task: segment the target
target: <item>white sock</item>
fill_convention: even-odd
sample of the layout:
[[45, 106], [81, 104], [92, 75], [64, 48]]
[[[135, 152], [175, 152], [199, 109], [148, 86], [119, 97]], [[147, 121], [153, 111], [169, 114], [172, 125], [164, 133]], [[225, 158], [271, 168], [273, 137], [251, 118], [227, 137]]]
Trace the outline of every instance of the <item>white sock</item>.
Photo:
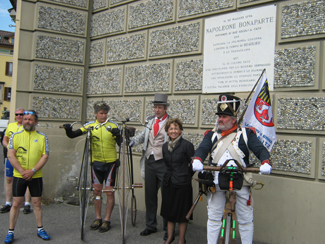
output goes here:
[[11, 206], [11, 202], [7, 202], [7, 200], [5, 204]]
[[25, 202], [25, 206], [30, 205], [30, 202]]

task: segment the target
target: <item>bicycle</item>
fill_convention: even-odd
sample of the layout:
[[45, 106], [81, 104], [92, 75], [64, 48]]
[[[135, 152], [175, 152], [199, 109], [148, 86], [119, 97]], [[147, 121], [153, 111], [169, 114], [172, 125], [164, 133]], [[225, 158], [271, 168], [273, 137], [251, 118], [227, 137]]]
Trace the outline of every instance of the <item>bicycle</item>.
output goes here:
[[[243, 168], [241, 164], [237, 161], [233, 159], [229, 159], [221, 166], [204, 166], [203, 169], [205, 171], [220, 171], [229, 178], [229, 181], [226, 194], [227, 200], [224, 211], [222, 219], [222, 224], [219, 236], [219, 244], [230, 244], [228, 243], [236, 244], [236, 219], [236, 190], [240, 190], [242, 186], [243, 176], [243, 172], [259, 172], [259, 168]], [[186, 217], [188, 219], [189, 219], [194, 210], [196, 205], [203, 194], [207, 195], [207, 191], [215, 192], [214, 183], [209, 179], [196, 179], [199, 183], [199, 194], [195, 200], [193, 205]], [[260, 182], [254, 182], [254, 188], [256, 185], [260, 185], [260, 188], [256, 188], [254, 189], [259, 190], [264, 187], [264, 183]], [[234, 186], [234, 180], [240, 178], [241, 184]], [[234, 161], [237, 166], [226, 166], [230, 161]], [[220, 181], [219, 184], [220, 187]]]
[[[75, 182], [79, 182], [74, 186], [79, 192], [79, 202], [80, 212], [81, 234], [81, 240], [84, 240], [84, 229], [89, 202], [92, 190], [94, 190], [92, 186], [92, 182], [91, 169], [89, 174], [88, 172], [89, 168], [91, 164], [92, 160], [91, 131], [100, 127], [106, 124], [109, 119], [109, 117], [104, 123], [98, 124], [94, 127], [90, 126], [86, 128], [84, 127], [87, 130], [85, 144], [83, 154], [81, 167], [79, 177], [71, 177], [67, 179], [69, 183]], [[80, 122], [72, 122], [71, 127], [75, 124]], [[59, 126], [59, 128], [64, 128], [64, 126]]]
[[[135, 127], [127, 127], [125, 124], [133, 119], [142, 122], [136, 118], [127, 118], [123, 120], [119, 120], [122, 124], [121, 135], [122, 133], [122, 144], [119, 150], [122, 150], [121, 163], [120, 167], [118, 167], [116, 181], [116, 185], [114, 189], [117, 193], [119, 201], [119, 208], [121, 223], [122, 243], [125, 243], [125, 239], [126, 227], [128, 211], [130, 196], [131, 191], [131, 213], [130, 211], [132, 225], [135, 226], [136, 222], [136, 216], [137, 210], [136, 201], [136, 197], [134, 193], [134, 188], [142, 188], [142, 183], [134, 183], [133, 166], [132, 148], [128, 146], [130, 141], [130, 137], [134, 136], [135, 131]], [[102, 192], [106, 192], [108, 190], [102, 190]]]
[[[132, 192], [131, 201], [131, 221], [133, 226], [135, 226], [136, 220], [136, 198], [134, 192], [134, 188], [142, 188], [142, 183], [134, 183], [133, 170], [133, 164], [131, 147], [125, 147], [127, 142], [129, 145], [130, 137], [134, 136], [135, 128], [133, 127], [127, 127], [125, 123], [131, 120], [127, 118], [121, 121], [122, 123], [122, 143], [120, 151], [122, 147], [122, 156], [121, 165], [117, 168], [116, 185], [112, 190], [107, 190], [103, 189], [101, 193], [105, 193], [109, 191], [117, 191], [119, 199], [119, 205], [122, 234], [122, 243], [125, 242], [126, 219], [128, 210], [129, 190]], [[84, 228], [87, 210], [90, 198], [90, 192], [93, 191], [91, 174], [88, 173], [88, 168], [91, 162], [91, 131], [105, 125], [110, 118], [109, 117], [106, 121], [93, 127], [87, 127], [87, 133], [81, 168], [79, 178], [73, 177], [68, 178], [69, 183], [78, 181], [78, 183], [75, 187], [79, 192], [79, 200], [81, 220], [81, 240], [83, 240], [84, 234]], [[127, 161], [126, 160], [126, 155], [129, 155]], [[76, 122], [75, 122], [70, 125], [73, 126]], [[63, 126], [59, 127], [63, 129]]]

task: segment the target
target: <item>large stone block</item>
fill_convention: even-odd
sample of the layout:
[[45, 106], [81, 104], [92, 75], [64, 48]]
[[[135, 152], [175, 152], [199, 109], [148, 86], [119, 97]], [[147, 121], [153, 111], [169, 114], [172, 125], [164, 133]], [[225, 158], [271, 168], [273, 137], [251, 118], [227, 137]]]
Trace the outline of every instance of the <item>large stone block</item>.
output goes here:
[[128, 30], [131, 30], [143, 28], [147, 28], [152, 26], [165, 24], [175, 22], [175, 13], [176, 5], [174, 0], [147, 0], [145, 1], [137, 2], [128, 5]]
[[287, 131], [291, 133], [324, 134], [325, 130], [325, 123], [324, 119], [325, 115], [325, 97], [321, 94], [291, 93], [289, 94], [275, 94], [275, 107], [274, 120], [276, 124], [277, 131]]
[[83, 84], [84, 68], [80, 66], [65, 65], [53, 63], [41, 62], [32, 62], [23, 60], [19, 60], [18, 63], [17, 86], [17, 90], [22, 91], [34, 91], [46, 93], [69, 93], [75, 95], [82, 95], [83, 88]]
[[105, 56], [105, 39], [99, 39], [101, 40], [91, 41], [90, 47], [90, 51], [89, 62], [91, 66], [94, 65], [102, 65], [104, 64]]
[[202, 54], [202, 34], [203, 28], [201, 20], [193, 22], [188, 22], [180, 24], [149, 30], [149, 59], [176, 56], [194, 54]]
[[92, 8], [93, 12], [99, 11], [100, 10], [107, 9], [109, 5], [109, 0], [93, 0], [93, 3]]
[[311, 0], [307, 1], [295, 0], [290, 1], [280, 2], [278, 8], [278, 14], [279, 18], [277, 30], [278, 30], [278, 42], [283, 42], [296, 40], [300, 40], [321, 38], [325, 38], [325, 30], [324, 26], [325, 18], [325, 1], [321, 0]]
[[106, 40], [106, 64], [133, 61], [145, 60], [147, 56], [146, 48], [147, 46], [147, 31], [144, 31], [131, 34], [120, 36], [108, 38]]
[[31, 66], [32, 72], [32, 84], [31, 90], [38, 91], [48, 92], [71, 93], [81, 95], [82, 93], [82, 88], [84, 73], [84, 67], [61, 65], [57, 64], [33, 62]]
[[164, 61], [145, 63], [138, 63], [130, 65], [125, 66], [124, 91], [125, 94], [143, 93], [164, 92], [171, 92], [172, 68], [172, 60], [168, 60]]
[[93, 37], [109, 35], [125, 32], [126, 30], [126, 6], [122, 6], [124, 7], [116, 8], [97, 13], [94, 14], [91, 19], [91, 27], [90, 36]]
[[87, 94], [89, 95], [108, 94], [116, 94], [121, 95], [122, 91], [121, 87], [122, 85], [123, 70], [123, 66], [107, 66], [103, 68], [93, 68], [89, 70], [88, 74], [87, 89]]
[[180, 59], [176, 59], [174, 63], [174, 91], [175, 93], [194, 92], [202, 92], [203, 74], [203, 59], [202, 57], [196, 58], [198, 57], [189, 57], [191, 58]]
[[312, 137], [308, 137], [277, 135], [277, 141], [274, 146], [271, 153], [272, 157], [273, 169], [272, 173], [293, 175], [303, 177], [311, 178], [315, 178], [316, 148], [316, 138]]
[[42, 30], [67, 34], [82, 36], [86, 36], [87, 30], [87, 25], [88, 15], [86, 11], [77, 10], [73, 10], [69, 8], [59, 7], [54, 5], [50, 5], [41, 3], [37, 3], [36, 28]]
[[47, 34], [39, 32], [35, 32], [34, 35], [35, 51], [34, 58], [42, 60], [49, 60], [57, 62], [64, 62], [80, 64], [84, 64], [85, 52], [85, 47], [86, 43], [85, 39], [77, 38], [70, 37], [51, 34]]
[[319, 72], [321, 51], [320, 50], [320, 42], [313, 42], [311, 43], [284, 45], [278, 46], [275, 51], [274, 83], [274, 87], [277, 91], [280, 88], [289, 88], [291, 92], [293, 90], [304, 90], [319, 89]]
[[38, 112], [40, 120], [64, 120], [81, 121], [81, 108], [82, 102], [80, 97], [70, 97], [66, 96], [37, 94], [31, 93], [29, 99], [30, 107]]

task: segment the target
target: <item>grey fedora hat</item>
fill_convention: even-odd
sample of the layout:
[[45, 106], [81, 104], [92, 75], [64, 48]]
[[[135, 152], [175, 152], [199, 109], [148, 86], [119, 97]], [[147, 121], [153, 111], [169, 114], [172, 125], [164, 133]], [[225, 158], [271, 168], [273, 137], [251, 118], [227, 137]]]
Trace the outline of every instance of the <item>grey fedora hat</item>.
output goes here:
[[156, 93], [154, 99], [155, 100], [151, 103], [155, 104], [168, 105], [170, 104], [167, 102], [168, 98], [168, 96], [169, 95], [165, 94]]

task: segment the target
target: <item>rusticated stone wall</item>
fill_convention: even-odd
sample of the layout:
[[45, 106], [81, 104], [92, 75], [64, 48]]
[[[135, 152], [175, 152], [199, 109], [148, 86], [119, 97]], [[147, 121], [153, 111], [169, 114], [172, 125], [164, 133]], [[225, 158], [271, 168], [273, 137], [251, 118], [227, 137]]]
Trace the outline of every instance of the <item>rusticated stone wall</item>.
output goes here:
[[[320, 188], [325, 181], [325, 128], [324, 124], [325, 110], [325, 71], [324, 67], [325, 53], [325, 1], [321, 0], [149, 0], [54, 0], [32, 1], [22, 0], [22, 9], [18, 29], [20, 33], [16, 98], [17, 106], [36, 109], [40, 115], [40, 129], [50, 135], [52, 168], [62, 164], [62, 157], [66, 165], [62, 174], [51, 178], [62, 185], [54, 187], [50, 183], [46, 183], [48, 197], [63, 194], [66, 184], [62, 178], [75, 174], [80, 160], [81, 147], [79, 141], [68, 141], [69, 147], [64, 146], [67, 142], [63, 131], [58, 129], [59, 124], [76, 121], [83, 122], [94, 119], [92, 105], [97, 101], [105, 101], [111, 106], [110, 117], [118, 122], [127, 117], [132, 118], [130, 125], [137, 128], [139, 134], [143, 127], [137, 120], [145, 121], [146, 117], [152, 115], [152, 101], [156, 92], [168, 94], [170, 106], [167, 111], [171, 116], [180, 118], [184, 124], [184, 137], [192, 142], [197, 148], [206, 130], [213, 128], [216, 120], [215, 111], [219, 94], [202, 94], [204, 64], [203, 60], [204, 26], [205, 18], [272, 4], [277, 5], [274, 80], [274, 89], [271, 93], [274, 119], [278, 140], [272, 149], [273, 175], [266, 177], [255, 176], [258, 180], [266, 180], [269, 185], [253, 197], [266, 206], [255, 208], [256, 239], [266, 243], [307, 242], [320, 243], [319, 238], [305, 233], [305, 228], [296, 223], [293, 240], [288, 238], [284, 231], [273, 226], [283, 226], [286, 222], [279, 213], [289, 212], [289, 219], [296, 219], [295, 223], [307, 221], [294, 215], [289, 207], [274, 205], [274, 201], [286, 201], [278, 182], [291, 186], [303, 196], [310, 193], [306, 185], [313, 184]], [[309, 223], [314, 223], [320, 214], [325, 216], [325, 211], [321, 210], [317, 214], [310, 210]], [[291, 202], [307, 201], [312, 205], [313, 199], [303, 199], [297, 196], [290, 196]], [[134, 156], [137, 161], [141, 153], [141, 146], [134, 148]], [[265, 208], [274, 210], [278, 220], [264, 212]], [[303, 212], [306, 207], [294, 206], [295, 212]], [[245, 99], [248, 93], [236, 92], [238, 96]], [[204, 205], [196, 210], [201, 213], [206, 211]], [[252, 157], [252, 162], [259, 166], [256, 158]], [[315, 232], [320, 224], [310, 228]], [[207, 220], [198, 218], [201, 225]], [[72, 158], [71, 150], [75, 153]]]

